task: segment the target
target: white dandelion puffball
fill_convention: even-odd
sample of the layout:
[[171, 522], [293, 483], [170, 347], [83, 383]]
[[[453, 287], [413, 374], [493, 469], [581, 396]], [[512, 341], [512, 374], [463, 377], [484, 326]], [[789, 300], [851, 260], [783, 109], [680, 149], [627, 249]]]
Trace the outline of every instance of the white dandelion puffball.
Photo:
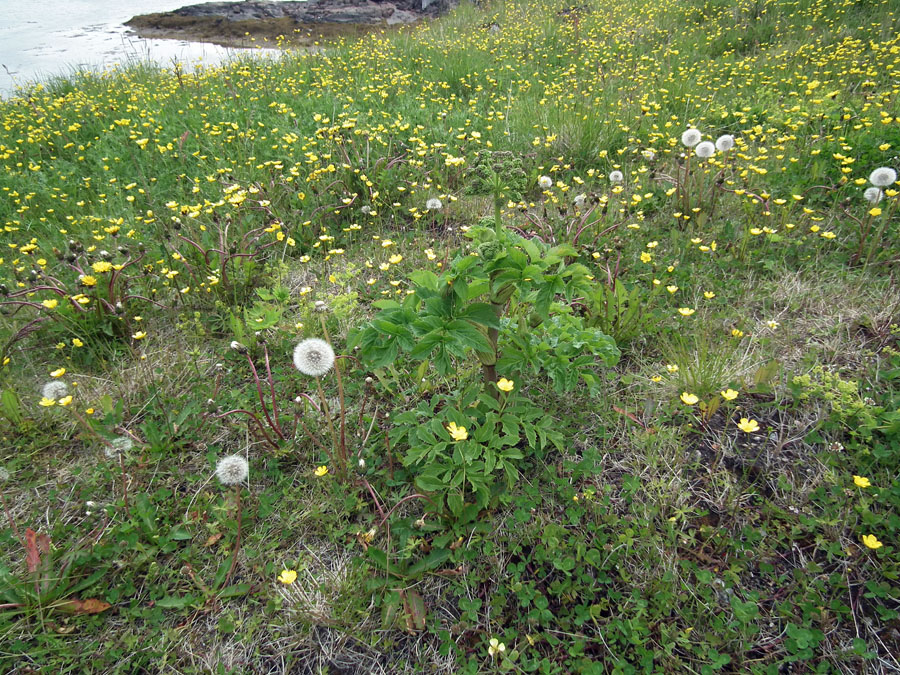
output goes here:
[[875, 187], [886, 187], [892, 185], [897, 179], [897, 172], [893, 169], [889, 167], [882, 167], [875, 169], [870, 175], [869, 180]]
[[247, 460], [243, 457], [239, 455], [233, 455], [222, 458], [218, 462], [216, 468], [216, 476], [223, 485], [228, 486], [236, 485], [241, 483], [247, 479], [249, 472], [249, 466]]
[[713, 143], [709, 141], [703, 141], [696, 146], [695, 151], [698, 157], [705, 159], [712, 157], [715, 153], [715, 147]]
[[624, 176], [622, 172], [618, 170], [614, 170], [609, 174], [609, 178], [610, 182], [615, 183], [620, 183], [624, 180]]
[[583, 208], [586, 202], [587, 198], [586, 194], [582, 193], [575, 196], [573, 201], [576, 207], [580, 209]]
[[657, 155], [653, 149], [647, 149], [642, 152], [642, 156], [649, 161], [653, 161]]
[[702, 136], [700, 131], [695, 128], [689, 128], [681, 135], [681, 140], [684, 145], [688, 147], [695, 147], [701, 140]]
[[303, 374], [314, 377], [324, 376], [333, 366], [335, 361], [335, 355], [331, 346], [323, 340], [316, 338], [309, 338], [299, 343], [294, 349], [293, 358], [295, 367]]
[[882, 199], [884, 195], [881, 189], [877, 187], [869, 187], [864, 191], [863, 196], [865, 200], [871, 204], [878, 204]]
[[68, 392], [68, 386], [63, 382], [56, 380], [48, 382], [42, 386], [41, 393], [42, 397], [48, 399], [57, 400], [66, 396]]
[[553, 185], [553, 180], [548, 176], [540, 176], [538, 180], [538, 185], [543, 189], [550, 189]]
[[441, 210], [443, 205], [440, 199], [436, 198], [429, 198], [426, 203], [426, 209], [434, 211]]
[[726, 152], [730, 150], [734, 147], [735, 143], [734, 136], [728, 134], [724, 134], [717, 139], [715, 143], [715, 147], [721, 152]]

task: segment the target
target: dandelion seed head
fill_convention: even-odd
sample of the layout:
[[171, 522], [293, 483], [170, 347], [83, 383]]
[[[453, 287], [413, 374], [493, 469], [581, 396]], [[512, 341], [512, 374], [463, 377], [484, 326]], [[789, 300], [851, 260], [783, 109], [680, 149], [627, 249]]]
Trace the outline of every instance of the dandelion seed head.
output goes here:
[[880, 202], [883, 198], [884, 194], [880, 188], [872, 186], [866, 189], [863, 194], [864, 199], [871, 204], [876, 204]]
[[681, 140], [684, 145], [688, 147], [695, 147], [701, 140], [702, 136], [700, 131], [695, 128], [690, 128], [682, 133]]
[[63, 381], [54, 380], [43, 385], [41, 392], [42, 397], [47, 399], [56, 400], [65, 397], [68, 393], [68, 387]]
[[223, 485], [228, 486], [236, 485], [241, 483], [247, 479], [249, 472], [249, 466], [247, 460], [243, 457], [239, 455], [232, 455], [223, 458], [218, 461], [216, 468], [216, 475], [218, 479]]
[[726, 152], [730, 150], [734, 147], [735, 143], [734, 136], [728, 134], [724, 134], [717, 139], [715, 143], [715, 147], [721, 152]]
[[622, 172], [618, 170], [615, 170], [609, 173], [609, 179], [611, 183], [620, 183], [624, 181], [624, 176]]
[[436, 198], [431, 198], [426, 201], [426, 209], [434, 211], [441, 210], [443, 205], [440, 199]]
[[540, 176], [538, 180], [539, 186], [543, 189], [550, 189], [553, 185], [553, 180], [548, 176]]
[[112, 459], [131, 450], [133, 446], [133, 442], [132, 439], [126, 436], [121, 436], [110, 441], [110, 444], [105, 447], [105, 453], [108, 458]]
[[897, 172], [893, 169], [889, 167], [878, 167], [870, 175], [869, 180], [875, 187], [886, 187], [892, 185], [897, 179]]
[[705, 159], [712, 157], [715, 153], [715, 147], [713, 143], [709, 141], [703, 141], [696, 146], [695, 151], [698, 157]]
[[333, 367], [335, 360], [335, 355], [331, 346], [326, 342], [318, 338], [309, 338], [299, 343], [295, 348], [293, 354], [293, 361], [296, 368], [305, 375], [313, 377], [320, 377], [324, 375]]

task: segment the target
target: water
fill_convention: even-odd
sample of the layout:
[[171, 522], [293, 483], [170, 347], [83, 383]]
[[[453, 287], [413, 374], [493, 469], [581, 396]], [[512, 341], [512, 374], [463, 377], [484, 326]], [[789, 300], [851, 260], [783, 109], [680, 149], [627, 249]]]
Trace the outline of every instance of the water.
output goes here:
[[16, 87], [89, 68], [98, 69], [135, 60], [151, 60], [170, 67], [176, 60], [188, 68], [197, 63], [208, 65], [220, 62], [240, 50], [204, 43], [140, 38], [122, 24], [134, 15], [173, 10], [200, 0], [0, 0], [0, 97], [12, 95]]

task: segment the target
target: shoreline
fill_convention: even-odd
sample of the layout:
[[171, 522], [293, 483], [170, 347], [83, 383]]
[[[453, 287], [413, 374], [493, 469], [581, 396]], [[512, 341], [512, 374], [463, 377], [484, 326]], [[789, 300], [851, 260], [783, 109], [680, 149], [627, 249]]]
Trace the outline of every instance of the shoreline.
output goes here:
[[356, 38], [375, 31], [394, 30], [404, 26], [412, 26], [439, 15], [451, 4], [448, 0], [419, 4], [412, 0], [308, 0], [304, 2], [272, 2], [268, 0], [251, 0], [240, 2], [211, 2], [183, 7], [172, 11], [152, 13], [134, 16], [123, 24], [144, 39], [172, 39], [209, 43], [235, 48], [262, 47], [273, 48], [316, 47], [319, 41], [331, 41], [346, 37]]
[[141, 38], [175, 40], [209, 43], [228, 48], [251, 48], [255, 47], [272, 49], [313, 48], [321, 41], [330, 41], [345, 37], [356, 38], [377, 30], [396, 29], [398, 26], [341, 23], [299, 24], [289, 19], [257, 19], [242, 21], [231, 21], [217, 17], [178, 17], [160, 13], [137, 16], [123, 24]]

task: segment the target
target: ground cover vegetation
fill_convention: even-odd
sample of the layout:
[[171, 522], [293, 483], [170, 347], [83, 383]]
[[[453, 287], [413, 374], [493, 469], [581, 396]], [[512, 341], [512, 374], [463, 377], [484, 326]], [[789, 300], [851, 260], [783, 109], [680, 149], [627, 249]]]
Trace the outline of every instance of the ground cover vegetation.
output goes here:
[[900, 670], [900, 515], [900, 290], [897, 285], [900, 118], [900, 20], [893, 2], [837, 0], [591, 0], [467, 5], [432, 23], [275, 59], [243, 57], [226, 66], [189, 73], [146, 66], [53, 79], [1, 102], [0, 415], [3, 530], [0, 534], [0, 657], [4, 672], [882, 673]]

